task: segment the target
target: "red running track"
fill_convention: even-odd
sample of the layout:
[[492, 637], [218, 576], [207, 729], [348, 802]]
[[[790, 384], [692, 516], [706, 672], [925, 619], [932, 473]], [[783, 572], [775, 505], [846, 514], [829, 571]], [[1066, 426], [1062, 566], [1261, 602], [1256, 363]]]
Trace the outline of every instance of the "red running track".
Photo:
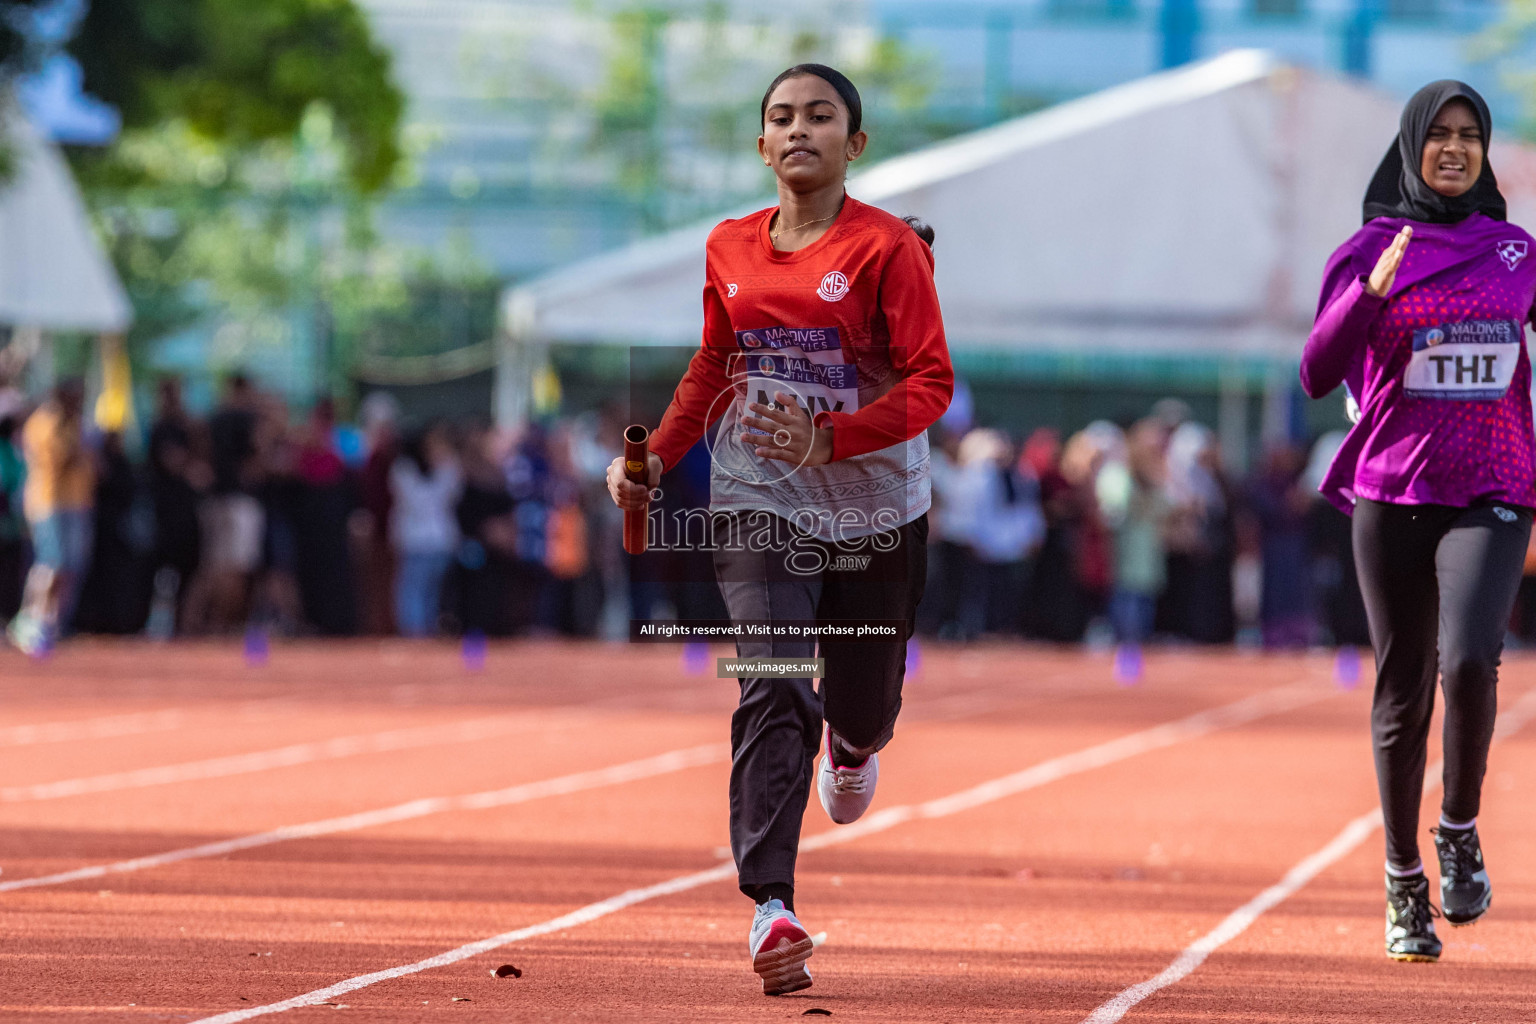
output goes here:
[[[0, 1021], [314, 1020], [339, 1011], [364, 1021], [773, 1021], [824, 1009], [843, 1021], [1083, 1021], [1168, 967], [1227, 920], [1208, 960], [1124, 1011], [1125, 1021], [1516, 1021], [1536, 1018], [1536, 661], [1513, 655], [1504, 664], [1502, 731], [1490, 764], [1481, 827], [1497, 895], [1488, 919], [1469, 929], [1441, 928], [1447, 950], [1439, 965], [1394, 964], [1382, 955], [1381, 833], [1368, 822], [1335, 840], [1376, 803], [1366, 730], [1369, 682], [1341, 689], [1327, 657], [1153, 652], [1140, 686], [1116, 687], [1109, 656], [1024, 647], [928, 648], [883, 767], [877, 804], [857, 826], [833, 827], [811, 800], [797, 898], [803, 921], [827, 937], [811, 960], [815, 987], [787, 998], [763, 998], [744, 950], [751, 908], [724, 868], [728, 721], [735, 684], [683, 672], [677, 647], [492, 644], [483, 672], [467, 669], [454, 647], [397, 643], [274, 647], [266, 666], [246, 666], [235, 647], [86, 644], [39, 663], [0, 653]], [[1252, 906], [1300, 864], [1312, 871]], [[521, 978], [492, 977], [502, 963], [520, 968]]]

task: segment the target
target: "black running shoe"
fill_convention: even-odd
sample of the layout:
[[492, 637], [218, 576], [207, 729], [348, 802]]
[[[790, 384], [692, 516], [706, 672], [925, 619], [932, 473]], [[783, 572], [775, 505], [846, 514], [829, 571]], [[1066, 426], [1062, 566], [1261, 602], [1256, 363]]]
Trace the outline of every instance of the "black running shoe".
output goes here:
[[1470, 924], [1482, 916], [1491, 905], [1491, 886], [1485, 867], [1475, 826], [1465, 830], [1432, 828], [1440, 867], [1442, 906], [1445, 920], [1456, 926]]
[[1422, 873], [1408, 878], [1387, 877], [1386, 954], [1394, 960], [1432, 962], [1438, 960], [1443, 945], [1436, 936], [1432, 918], [1441, 915], [1431, 902], [1428, 880]]

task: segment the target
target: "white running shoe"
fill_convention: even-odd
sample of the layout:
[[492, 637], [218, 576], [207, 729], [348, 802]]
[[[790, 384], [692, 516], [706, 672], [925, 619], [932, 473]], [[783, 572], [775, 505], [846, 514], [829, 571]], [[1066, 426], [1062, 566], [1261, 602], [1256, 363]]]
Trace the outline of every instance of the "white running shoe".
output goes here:
[[45, 628], [31, 616], [24, 612], [17, 615], [6, 628], [6, 636], [17, 649], [29, 656], [37, 658], [47, 654], [50, 647], [48, 634]]
[[810, 987], [813, 979], [805, 965], [813, 950], [812, 939], [793, 913], [785, 908], [781, 900], [773, 899], [757, 906], [749, 935], [749, 947], [754, 971], [762, 978], [763, 993], [770, 996], [786, 994]]
[[823, 754], [817, 771], [817, 789], [821, 804], [831, 820], [838, 824], [847, 824], [856, 821], [865, 812], [872, 802], [878, 778], [878, 754], [871, 753], [858, 767], [840, 767], [834, 764], [831, 749], [831, 733], [829, 727], [825, 734]]

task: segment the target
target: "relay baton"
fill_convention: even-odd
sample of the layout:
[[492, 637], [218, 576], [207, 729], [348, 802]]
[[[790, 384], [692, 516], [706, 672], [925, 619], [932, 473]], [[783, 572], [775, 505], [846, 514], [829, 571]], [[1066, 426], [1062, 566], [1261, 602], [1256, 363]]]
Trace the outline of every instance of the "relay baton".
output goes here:
[[[649, 488], [648, 475], [648, 430], [644, 425], [634, 424], [624, 430], [624, 457], [625, 475], [628, 480]], [[624, 511], [623, 538], [624, 551], [632, 555], [639, 555], [647, 550], [648, 502], [645, 508]]]

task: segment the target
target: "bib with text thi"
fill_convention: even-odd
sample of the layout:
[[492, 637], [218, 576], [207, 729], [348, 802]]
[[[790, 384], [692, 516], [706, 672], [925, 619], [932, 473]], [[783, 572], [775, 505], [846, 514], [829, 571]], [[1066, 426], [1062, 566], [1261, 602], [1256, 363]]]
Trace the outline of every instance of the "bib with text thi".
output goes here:
[[739, 385], [744, 377], [746, 400], [771, 405], [775, 391], [789, 392], [812, 419], [821, 412], [855, 412], [859, 406], [857, 367], [845, 361], [839, 333], [836, 327], [816, 328], [774, 327], [737, 333], [740, 374], [733, 374]]
[[1404, 393], [1409, 397], [1468, 401], [1501, 399], [1509, 388], [1517, 367], [1523, 339], [1523, 326], [1514, 320], [1467, 320], [1416, 329], [1413, 336], [1411, 359], [1405, 372]]

